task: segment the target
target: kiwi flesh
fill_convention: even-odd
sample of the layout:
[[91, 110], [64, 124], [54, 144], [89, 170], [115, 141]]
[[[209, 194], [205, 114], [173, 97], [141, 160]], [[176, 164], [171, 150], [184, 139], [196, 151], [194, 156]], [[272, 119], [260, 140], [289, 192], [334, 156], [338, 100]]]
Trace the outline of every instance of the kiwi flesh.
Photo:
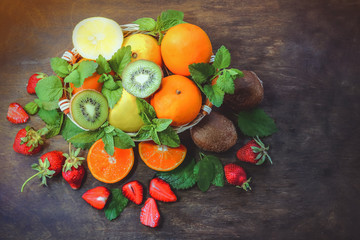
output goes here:
[[72, 97], [70, 104], [70, 109], [71, 115], [74, 121], [80, 126], [85, 129], [92, 130], [98, 129], [107, 119], [108, 115], [108, 104], [106, 98], [100, 93], [94, 90], [87, 89], [79, 92]]
[[213, 111], [201, 120], [198, 124], [191, 128], [190, 132], [192, 139], [197, 146], [203, 150], [207, 151], [216, 152], [224, 152], [228, 150], [236, 144], [238, 137], [236, 129], [232, 121], [223, 115], [217, 112]]
[[122, 84], [126, 91], [135, 96], [141, 98], [146, 98], [155, 92], [160, 86], [163, 75], [161, 68], [155, 63], [151, 61], [147, 60], [138, 60], [127, 65], [124, 69], [122, 73]]

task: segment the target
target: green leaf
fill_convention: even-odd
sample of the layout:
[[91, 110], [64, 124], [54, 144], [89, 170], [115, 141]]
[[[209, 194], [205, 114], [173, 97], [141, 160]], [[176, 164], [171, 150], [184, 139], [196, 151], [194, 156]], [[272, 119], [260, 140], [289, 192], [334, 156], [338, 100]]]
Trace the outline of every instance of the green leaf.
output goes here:
[[197, 84], [201, 85], [205, 83], [215, 74], [216, 70], [213, 66], [207, 63], [195, 63], [190, 65], [189, 66], [189, 70], [192, 78]]
[[[79, 134], [79, 133], [88, 132], [86, 131], [85, 131], [76, 126], [67, 116], [64, 120], [64, 123], [60, 133], [66, 141]], [[81, 141], [78, 143], [72, 143], [74, 147], [79, 148], [85, 149], [89, 149], [95, 141], [86, 143]]]
[[206, 158], [201, 159], [196, 165], [198, 165], [197, 182], [197, 184], [200, 190], [204, 192], [206, 192], [209, 188], [213, 180], [215, 175], [214, 173], [215, 169], [214, 170], [214, 165], [210, 159]]
[[184, 13], [180, 11], [175, 10], [171, 10], [171, 9], [169, 10], [163, 11], [160, 16], [161, 21], [168, 20], [168, 19], [172, 19], [183, 20], [184, 17]]
[[63, 93], [63, 86], [61, 81], [58, 77], [54, 76], [50, 76], [40, 80], [37, 84], [35, 88], [36, 94], [40, 100], [47, 102], [58, 101], [61, 97]]
[[170, 125], [172, 121], [171, 119], [161, 119], [155, 118], [151, 121], [155, 124], [155, 129], [157, 132], [161, 132], [168, 128], [169, 124]]
[[53, 58], [51, 58], [50, 62], [52, 70], [60, 77], [64, 78], [65, 77], [70, 73], [69, 68], [70, 64], [65, 60], [61, 58], [57, 57]]
[[33, 101], [28, 103], [24, 106], [24, 109], [28, 114], [33, 115], [34, 115], [38, 112], [39, 108], [38, 104]]
[[158, 171], [157, 176], [165, 181], [170, 184], [172, 188], [180, 190], [183, 189], [188, 189], [194, 186], [196, 183], [197, 178], [196, 177], [193, 170], [196, 163], [194, 159], [189, 160], [191, 161], [186, 160], [178, 167], [175, 169], [171, 171], [167, 172], [159, 172]]
[[130, 148], [135, 147], [135, 144], [131, 137], [127, 134], [121, 130], [117, 128], [115, 128], [116, 136], [115, 134], [114, 141], [114, 146], [121, 149], [126, 149]]
[[227, 70], [233, 78], [233, 79], [240, 78], [244, 76], [243, 72], [237, 69], [233, 68], [229, 69], [227, 69]]
[[174, 129], [170, 126], [168, 126], [165, 130], [157, 133], [159, 140], [160, 141], [162, 145], [166, 145], [170, 147], [176, 147], [180, 146], [180, 139], [178, 135]]
[[38, 115], [46, 124], [51, 125], [56, 125], [61, 117], [61, 116], [63, 113], [56, 110], [51, 110], [49, 111], [44, 109], [40, 109], [38, 112]]
[[184, 23], [184, 21], [177, 19], [165, 19], [167, 20], [162, 20], [161, 25], [161, 26], [160, 30], [162, 31], [166, 31], [172, 27], [182, 23]]
[[215, 85], [219, 87], [220, 89], [226, 93], [230, 94], [234, 94], [235, 87], [233, 78], [227, 70], [223, 70], [222, 73], [223, 74], [220, 74], [217, 80]]
[[151, 31], [155, 30], [156, 25], [156, 21], [154, 19], [150, 18], [140, 18], [133, 22], [134, 23], [139, 25], [139, 30], [142, 31]]
[[114, 141], [114, 136], [111, 134], [105, 134], [103, 138], [102, 139], [103, 143], [104, 141], [104, 148], [107, 153], [111, 156], [113, 156], [115, 151], [114, 146], [115, 148]]
[[69, 75], [65, 77], [64, 82], [67, 83], [73, 83], [75, 87], [79, 88], [80, 86], [81, 88], [82, 82], [81, 84], [81, 79], [79, 71], [76, 69], [72, 71]]
[[116, 219], [120, 214], [126, 207], [128, 203], [129, 200], [123, 195], [121, 190], [119, 189], [111, 189], [111, 196], [109, 204], [106, 205], [104, 210], [106, 218], [111, 221], [112, 220]]
[[99, 65], [95, 62], [90, 60], [85, 60], [87, 61], [82, 61], [79, 65], [77, 69], [80, 75], [80, 85], [78, 85], [78, 86], [74, 84], [75, 87], [79, 87], [84, 83], [85, 79], [91, 76], [95, 73], [98, 66]]
[[34, 99], [34, 101], [39, 107], [40, 108], [44, 109], [45, 110], [53, 110], [59, 108], [58, 104], [58, 100], [47, 102], [49, 101], [45, 101], [38, 99]]
[[51, 125], [47, 125], [48, 132], [47, 132], [45, 136], [47, 139], [58, 135], [60, 133], [62, 126], [64, 118], [64, 114], [62, 113], [61, 112], [60, 117], [56, 122], [56, 123]]
[[75, 144], [77, 143], [84, 144], [88, 143], [92, 143], [101, 138], [105, 134], [101, 131], [83, 131], [81, 132], [76, 134], [68, 139], [65, 139], [65, 140]]
[[225, 178], [223, 166], [220, 160], [220, 159], [215, 156], [211, 155], [209, 155], [207, 156], [208, 160], [212, 161], [212, 162], [214, 166], [214, 178], [212, 182], [212, 184], [219, 187], [223, 187], [225, 182]]
[[263, 110], [259, 108], [256, 108], [251, 110], [238, 113], [237, 118], [238, 126], [242, 133], [247, 136], [253, 137], [257, 136], [262, 137], [270, 136], [271, 135], [277, 131], [277, 128], [275, 123], [273, 119], [266, 114]]
[[205, 84], [203, 89], [205, 94], [212, 104], [213, 104], [217, 107], [219, 107], [222, 105], [224, 97], [224, 91], [219, 88], [216, 84], [214, 85], [207, 84], [206, 86]]
[[106, 88], [104, 88], [102, 89], [102, 93], [107, 100], [108, 102], [109, 107], [112, 109], [115, 105], [120, 99], [122, 95], [123, 89], [122, 87], [117, 88], [119, 89], [114, 90], [110, 90]]
[[152, 129], [151, 127], [150, 134], [151, 138], [156, 144], [161, 145], [162, 145], [162, 141], [161, 143], [158, 135], [158, 131], [157, 133], [154, 127]]
[[120, 76], [121, 76], [122, 72], [125, 67], [125, 66], [129, 64], [131, 60], [131, 54], [132, 56], [131, 48], [130, 46], [126, 46], [121, 48], [112, 56], [112, 57], [109, 62], [112, 69], [113, 70]]
[[148, 117], [147, 119], [143, 119], [145, 123], [146, 120], [150, 120], [150, 121], [156, 118], [156, 113], [154, 109], [148, 102], [143, 99], [139, 98], [136, 99], [137, 106], [139, 110], [140, 113], [144, 113]]
[[111, 68], [109, 64], [105, 58], [101, 55], [100, 54], [96, 60], [96, 62], [98, 65], [97, 70], [96, 68], [97, 73], [101, 75], [105, 73], [109, 73], [111, 72]]
[[221, 46], [218, 50], [215, 56], [214, 63], [213, 61], [213, 66], [217, 69], [229, 68], [231, 60], [231, 56], [228, 49], [224, 46]]

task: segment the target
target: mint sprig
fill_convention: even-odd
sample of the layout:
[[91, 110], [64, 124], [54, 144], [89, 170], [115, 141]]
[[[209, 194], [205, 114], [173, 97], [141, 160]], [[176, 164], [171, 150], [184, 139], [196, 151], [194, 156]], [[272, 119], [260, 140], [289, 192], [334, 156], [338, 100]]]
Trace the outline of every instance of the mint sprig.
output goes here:
[[121, 47], [112, 57], [109, 61], [110, 66], [113, 71], [119, 76], [121, 76], [123, 69], [130, 63], [131, 59], [131, 54], [132, 54], [130, 46], [123, 46], [125, 47]]
[[262, 109], [258, 108], [256, 108], [251, 110], [245, 111], [241, 111], [241, 112], [237, 114], [237, 120], [238, 126], [242, 133], [247, 136], [254, 137], [258, 136], [259, 137], [264, 137], [269, 136], [276, 132], [277, 128], [275, 123], [273, 119], [265, 113]]

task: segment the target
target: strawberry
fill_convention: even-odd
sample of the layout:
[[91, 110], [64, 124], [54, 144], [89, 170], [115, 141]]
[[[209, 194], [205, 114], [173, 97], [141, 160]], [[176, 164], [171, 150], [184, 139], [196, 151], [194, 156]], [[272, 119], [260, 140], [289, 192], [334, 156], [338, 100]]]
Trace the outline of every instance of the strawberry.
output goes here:
[[159, 178], [155, 178], [151, 180], [149, 188], [149, 192], [152, 197], [157, 200], [165, 202], [173, 202], [177, 201], [177, 198], [173, 191], [171, 189], [169, 184], [163, 180]]
[[50, 178], [57, 175], [61, 172], [62, 167], [65, 160], [65, 157], [63, 156], [61, 151], [53, 151], [46, 153], [41, 156], [38, 164], [34, 164], [30, 167], [35, 170], [40, 171], [34, 175], [26, 180], [22, 186], [21, 191], [22, 192], [27, 182], [31, 180], [33, 178], [37, 176], [42, 179], [41, 180], [41, 185], [45, 185], [47, 186], [46, 178]]
[[123, 184], [122, 191], [123, 195], [131, 201], [138, 205], [143, 201], [143, 187], [140, 182], [139, 182], [135, 180], [127, 183], [124, 186]]
[[16, 103], [10, 103], [9, 108], [8, 106], [7, 118], [11, 123], [18, 124], [27, 122], [29, 120], [29, 116], [20, 104]]
[[41, 151], [44, 142], [41, 136], [45, 134], [45, 131], [42, 129], [38, 131], [36, 131], [32, 128], [28, 126], [26, 128], [19, 130], [15, 138], [13, 146], [14, 151], [25, 155], [33, 155]]
[[99, 186], [85, 192], [82, 196], [83, 199], [93, 207], [100, 210], [104, 208], [108, 199], [110, 195], [110, 191], [105, 187], [101, 186]]
[[141, 209], [140, 220], [143, 225], [151, 227], [156, 227], [159, 225], [160, 215], [160, 214], [157, 207], [156, 201], [152, 198], [151, 197], [147, 199], [144, 205]]
[[85, 174], [85, 169], [81, 162], [86, 159], [82, 157], [78, 157], [78, 153], [79, 154], [81, 149], [79, 148], [75, 151], [71, 149], [71, 144], [69, 144], [69, 154], [64, 153], [63, 155], [66, 157], [65, 164], [63, 165], [62, 174], [63, 178], [70, 184], [71, 188], [75, 190], [80, 188], [82, 183], [83, 178]]
[[258, 137], [248, 142], [242, 147], [238, 150], [236, 154], [238, 159], [242, 161], [258, 165], [260, 165], [264, 163], [267, 158], [272, 165], [272, 161], [270, 157], [266, 151], [270, 148], [265, 146]]
[[247, 177], [246, 173], [243, 168], [236, 164], [232, 163], [224, 166], [224, 170], [226, 179], [228, 182], [229, 183], [236, 186], [236, 187], [243, 188], [246, 192], [249, 188], [251, 190], [249, 183], [251, 179], [252, 178], [247, 179]]
[[36, 84], [39, 83], [37, 82], [44, 78], [48, 76], [47, 74], [43, 73], [36, 73], [32, 75], [31, 75], [28, 81], [27, 87], [27, 91], [29, 94], [33, 94], [37, 93], [35, 91]]

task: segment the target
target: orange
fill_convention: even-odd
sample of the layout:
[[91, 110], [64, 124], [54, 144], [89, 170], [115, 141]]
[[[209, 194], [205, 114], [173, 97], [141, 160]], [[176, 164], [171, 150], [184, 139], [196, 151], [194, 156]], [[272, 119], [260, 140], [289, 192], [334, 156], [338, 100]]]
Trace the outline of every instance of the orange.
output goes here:
[[82, 90], [86, 89], [90, 89], [97, 90], [95, 91], [101, 92], [103, 84], [104, 83], [100, 83], [99, 84], [98, 79], [102, 76], [95, 72], [93, 75], [85, 79], [83, 84], [81, 87], [77, 88], [71, 83], [70, 82], [70, 86], [73, 90], [72, 93], [73, 95]]
[[155, 62], [157, 64], [161, 67], [162, 67], [162, 62], [160, 46], [158, 45], [157, 40], [153, 37], [149, 35], [143, 34], [134, 34], [129, 36], [124, 39], [123, 46], [131, 46], [132, 55], [131, 60], [131, 62], [141, 59], [143, 59]]
[[186, 124], [190, 122], [196, 118], [202, 106], [202, 99], [201, 92], [193, 81], [186, 77], [179, 75], [170, 75], [170, 76], [163, 78], [159, 89], [154, 94], [149, 103], [154, 107], [158, 118], [172, 119], [174, 121], [170, 124], [173, 126], [180, 126]]
[[147, 141], [145, 142], [140, 142], [138, 146], [139, 152], [141, 158], [148, 167], [154, 170], [159, 171], [169, 171], [174, 169], [180, 165], [184, 161], [187, 151], [186, 147], [183, 145], [178, 146], [180, 147], [173, 148], [163, 145], [158, 145], [152, 141]]
[[87, 161], [88, 167], [92, 175], [98, 180], [105, 183], [115, 183], [121, 180], [128, 175], [132, 168], [134, 163], [134, 153], [132, 148], [128, 149], [121, 149], [115, 147], [115, 151], [113, 156], [111, 156], [105, 151], [104, 146], [102, 139], [99, 139], [92, 145], [88, 152]]
[[188, 67], [190, 64], [197, 63], [208, 63], [212, 54], [212, 46], [209, 38], [207, 34], [199, 27], [195, 25], [187, 23], [183, 23], [170, 28], [165, 35], [161, 43], [161, 52], [164, 63], [169, 70], [173, 73], [185, 76], [189, 76], [190, 74]]

